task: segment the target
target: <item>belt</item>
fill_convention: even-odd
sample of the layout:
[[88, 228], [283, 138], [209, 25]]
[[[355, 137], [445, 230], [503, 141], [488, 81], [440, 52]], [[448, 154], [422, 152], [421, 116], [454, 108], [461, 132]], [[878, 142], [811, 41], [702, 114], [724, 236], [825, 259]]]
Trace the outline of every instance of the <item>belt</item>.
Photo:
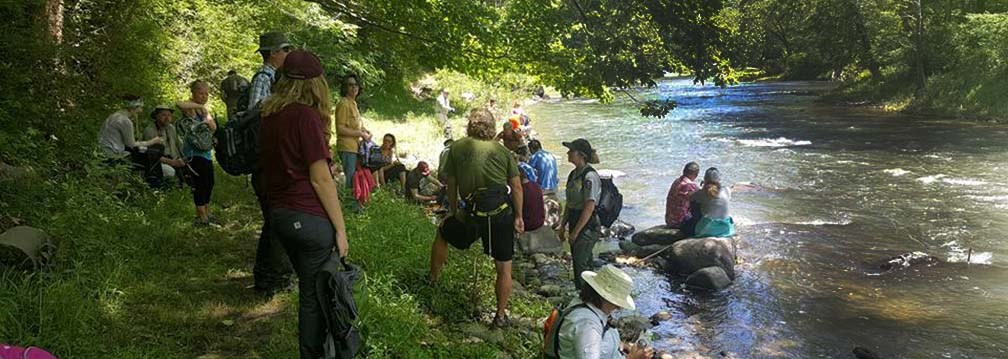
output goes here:
[[495, 216], [506, 211], [509, 207], [509, 203], [505, 202], [495, 209], [488, 211], [473, 211], [473, 215], [480, 217], [490, 217]]

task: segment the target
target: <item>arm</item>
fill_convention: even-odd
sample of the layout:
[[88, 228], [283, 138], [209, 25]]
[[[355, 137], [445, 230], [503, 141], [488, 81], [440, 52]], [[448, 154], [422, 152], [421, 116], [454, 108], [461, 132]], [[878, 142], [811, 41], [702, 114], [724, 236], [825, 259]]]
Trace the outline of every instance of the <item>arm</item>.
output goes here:
[[330, 172], [328, 164], [325, 159], [321, 159], [312, 163], [309, 168], [310, 181], [313, 188], [324, 208], [335, 230], [337, 248], [341, 257], [345, 257], [348, 253], [348, 244], [342, 210], [336, 187]]
[[410, 191], [413, 198], [417, 200], [422, 202], [427, 201], [432, 201], [436, 199], [436, 197], [434, 196], [426, 196], [419, 194], [419, 193], [418, 189], [414, 188], [413, 187]]
[[447, 184], [448, 198], [450, 213], [454, 214], [459, 220], [463, 219], [458, 217], [461, 215], [459, 209], [459, 195], [457, 191], [456, 179], [453, 175], [449, 175], [446, 180]]
[[259, 73], [253, 77], [249, 90], [250, 91], [248, 101], [247, 108], [253, 108], [260, 102], [266, 98], [272, 84], [268, 76], [264, 73]]
[[523, 192], [520, 177], [517, 176], [510, 178], [509, 183], [511, 187], [511, 196], [513, 207], [513, 211], [515, 226], [515, 231], [519, 234], [524, 233], [523, 208]]
[[579, 359], [597, 359], [601, 357], [601, 352], [603, 340], [602, 330], [599, 326], [598, 320], [593, 318], [594, 323], [589, 323], [588, 320], [578, 320], [568, 324], [576, 325], [573, 334], [573, 346], [575, 354], [574, 358]]
[[368, 134], [365, 129], [357, 130], [346, 126], [345, 119], [347, 119], [353, 115], [350, 106], [344, 104], [337, 107], [336, 116], [336, 131], [339, 136], [348, 137], [361, 137], [368, 138]]

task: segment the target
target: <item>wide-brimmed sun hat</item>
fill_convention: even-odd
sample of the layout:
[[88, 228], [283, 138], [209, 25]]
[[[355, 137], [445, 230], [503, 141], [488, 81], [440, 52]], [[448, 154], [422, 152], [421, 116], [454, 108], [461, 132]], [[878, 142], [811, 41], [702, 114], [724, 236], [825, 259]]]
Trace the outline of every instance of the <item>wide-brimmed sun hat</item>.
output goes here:
[[276, 31], [272, 31], [261, 34], [259, 38], [259, 47], [257, 51], [266, 51], [279, 50], [285, 47], [291, 46], [286, 36], [283, 32]]
[[628, 274], [612, 265], [605, 265], [599, 272], [585, 271], [581, 273], [582, 279], [596, 291], [602, 298], [619, 307], [630, 310], [635, 310], [636, 306], [631, 295], [633, 281]]
[[584, 153], [588, 158], [588, 163], [593, 164], [599, 163], [599, 158], [595, 150], [593, 149], [588, 141], [582, 138], [579, 138], [571, 142], [562, 142], [562, 145], [572, 150], [578, 151]]
[[174, 112], [174, 108], [169, 105], [165, 104], [159, 104], [154, 108], [150, 114], [150, 118], [155, 120], [159, 112], [164, 111]]

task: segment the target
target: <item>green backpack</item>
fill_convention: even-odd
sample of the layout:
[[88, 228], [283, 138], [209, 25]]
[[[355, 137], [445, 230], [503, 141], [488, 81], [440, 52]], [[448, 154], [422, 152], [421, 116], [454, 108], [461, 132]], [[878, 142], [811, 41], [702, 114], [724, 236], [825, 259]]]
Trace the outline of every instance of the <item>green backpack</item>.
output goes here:
[[196, 150], [201, 151], [208, 151], [214, 148], [214, 137], [207, 124], [204, 123], [196, 118], [190, 118], [183, 116], [177, 125], [177, 129], [180, 133], [181, 138], [183, 143], [187, 143]]

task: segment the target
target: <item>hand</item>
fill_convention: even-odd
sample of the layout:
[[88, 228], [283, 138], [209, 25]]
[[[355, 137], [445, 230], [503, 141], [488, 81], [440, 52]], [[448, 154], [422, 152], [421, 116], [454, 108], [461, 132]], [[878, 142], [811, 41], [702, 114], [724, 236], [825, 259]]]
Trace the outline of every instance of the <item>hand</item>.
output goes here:
[[335, 231], [335, 240], [340, 257], [346, 257], [348, 253], [348, 242], [345, 233], [337, 231]]
[[180, 168], [185, 166], [186, 165], [184, 161], [180, 159], [171, 159], [168, 164], [173, 167]]
[[516, 233], [520, 235], [520, 234], [524, 233], [524, 222], [522, 217], [520, 216], [516, 216], [514, 222], [514, 228]]
[[362, 131], [362, 135], [361, 137], [366, 141], [367, 141], [371, 140], [372, 136], [370, 132], [366, 130], [364, 130]]
[[162, 138], [159, 136], [150, 140], [149, 142], [151, 145], [156, 144], [163, 144], [164, 142], [163, 138]]
[[654, 353], [654, 348], [646, 347], [635, 344], [631, 344], [627, 346], [627, 352], [626, 359], [649, 359], [653, 357]]
[[201, 105], [200, 107], [196, 108], [196, 113], [204, 117], [210, 117], [208, 109], [204, 106]]
[[556, 234], [558, 238], [561, 242], [565, 242], [566, 240], [566, 236], [567, 234], [565, 229], [563, 225], [560, 227], [555, 229]]
[[569, 233], [569, 237], [572, 242], [577, 240], [580, 234], [580, 231], [576, 232], [571, 232]]

